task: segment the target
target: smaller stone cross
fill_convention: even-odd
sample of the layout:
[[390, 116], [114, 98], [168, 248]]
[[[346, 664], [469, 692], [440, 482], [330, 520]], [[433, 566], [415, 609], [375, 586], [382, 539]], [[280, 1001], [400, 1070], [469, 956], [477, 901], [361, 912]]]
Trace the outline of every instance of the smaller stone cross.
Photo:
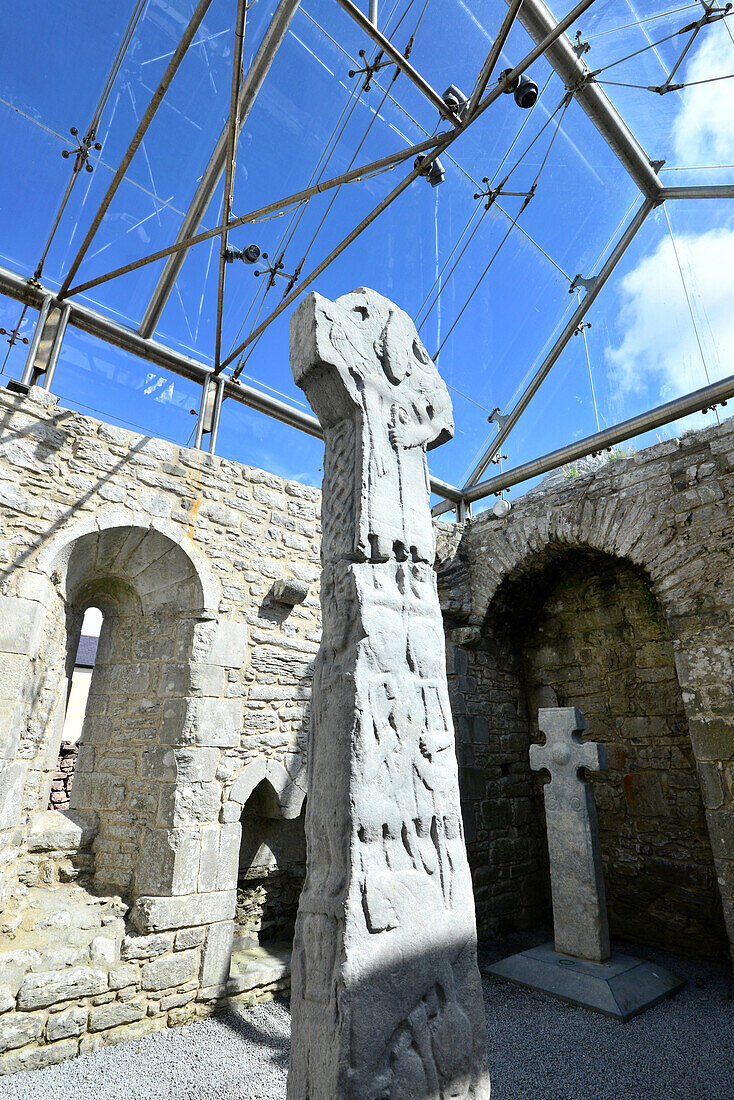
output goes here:
[[578, 772], [583, 767], [597, 771], [607, 767], [605, 746], [591, 742], [583, 743], [579, 734], [587, 727], [580, 709], [570, 708], [541, 708], [538, 712], [539, 727], [546, 737], [546, 744], [530, 746], [530, 767], [534, 770], [547, 770], [552, 779], [544, 788], [554, 923], [555, 948], [557, 952], [597, 962], [605, 962], [610, 954], [608, 924], [597, 815], [593, 791]]

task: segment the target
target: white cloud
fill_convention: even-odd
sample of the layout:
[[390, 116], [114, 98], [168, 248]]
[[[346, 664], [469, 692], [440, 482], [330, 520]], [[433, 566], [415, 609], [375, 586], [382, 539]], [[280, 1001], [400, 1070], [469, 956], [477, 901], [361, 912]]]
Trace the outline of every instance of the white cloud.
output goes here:
[[[653, 404], [707, 385], [699, 349], [672, 243], [667, 232], [653, 251], [622, 279], [619, 288], [618, 330], [623, 333], [621, 343], [607, 352], [607, 359], [612, 375], [612, 388], [619, 399], [649, 389]], [[731, 374], [734, 357], [734, 309], [731, 304], [734, 285], [734, 229], [716, 228], [702, 234], [676, 234], [676, 243], [711, 381]]]
[[[681, 166], [705, 164], [730, 164], [734, 162], [734, 80], [722, 80], [683, 89], [680, 93], [681, 108], [673, 127], [673, 144], [676, 163]], [[734, 45], [722, 20], [702, 32], [700, 45], [685, 67], [683, 80], [687, 82], [707, 79], [734, 73]]]
[[[645, 403], [658, 404], [708, 384], [691, 315], [692, 308], [710, 382], [734, 372], [734, 229], [722, 204], [706, 203], [712, 218], [716, 215], [719, 226], [700, 233], [675, 228], [685, 226], [687, 216], [701, 213], [701, 202], [673, 204], [675, 249], [663, 217], [658, 221], [663, 233], [654, 248], [618, 283], [618, 308], [614, 327], [621, 336], [617, 345], [607, 351], [612, 397], [618, 417], [640, 408], [640, 400], [628, 400], [635, 394], [645, 396]], [[679, 95], [680, 108], [671, 130], [677, 165], [734, 163], [734, 79], [684, 88]], [[704, 30], [679, 79], [688, 82], [734, 73], [734, 45], [722, 21]], [[703, 426], [700, 415], [678, 426]], [[680, 262], [690, 303], [690, 309], [679, 268]], [[721, 225], [722, 209], [728, 224]]]

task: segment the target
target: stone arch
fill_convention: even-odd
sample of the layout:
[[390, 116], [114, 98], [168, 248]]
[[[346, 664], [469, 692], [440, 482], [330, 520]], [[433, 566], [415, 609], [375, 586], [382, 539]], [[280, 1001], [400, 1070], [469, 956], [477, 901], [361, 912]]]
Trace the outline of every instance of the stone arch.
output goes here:
[[[167, 553], [171, 553], [176, 546], [187, 561], [181, 573], [192, 582], [192, 598], [202, 612], [216, 613], [221, 595], [221, 587], [205, 556], [195, 545], [192, 539], [184, 534], [179, 526], [169, 521], [142, 516], [118, 506], [111, 505], [100, 509], [94, 514], [78, 520], [57, 532], [37, 553], [32, 566], [42, 575], [49, 578], [55, 573], [65, 579], [71, 557], [77, 544], [86, 537], [97, 535], [103, 548], [108, 537], [115, 541], [115, 531], [126, 529], [140, 533], [140, 543], [148, 533], [156, 539], [165, 540]], [[135, 550], [134, 545], [120, 547], [120, 560]]]
[[[42, 612], [39, 644], [26, 654], [30, 677], [25, 738], [19, 754], [33, 761], [26, 775], [24, 802], [28, 809], [44, 810], [58, 750], [65, 693], [62, 687], [76, 648], [83, 612], [91, 603], [104, 608], [105, 617], [82, 735], [70, 814], [85, 825], [84, 838], [93, 837], [95, 887], [119, 892], [129, 899], [193, 895], [216, 887], [199, 881], [202, 845], [219, 846], [222, 784], [214, 778], [223, 747], [239, 744], [241, 703], [223, 698], [226, 668], [244, 660], [245, 627], [216, 621], [220, 585], [199, 553], [172, 523], [137, 522], [129, 511], [112, 507], [63, 529], [39, 551], [30, 572]], [[233, 899], [221, 911], [233, 909]]]
[[[594, 479], [572, 492], [521, 499], [504, 520], [485, 513], [467, 525], [459, 550], [468, 574], [469, 604], [454, 633], [461, 646], [477, 644], [501, 584], [510, 576], [523, 576], [548, 557], [571, 550], [594, 551], [619, 559], [642, 571], [670, 629], [676, 669], [691, 738], [730, 944], [734, 955], [734, 802], [725, 778], [734, 756], [734, 733], [730, 718], [734, 607], [730, 585], [717, 580], [718, 591], [711, 587], [710, 578], [725, 571], [726, 545], [681, 535], [680, 519], [690, 523], [692, 518], [678, 515], [671, 504], [669, 485], [650, 493], [601, 492]], [[716, 699], [729, 699], [728, 712]]]
[[[587, 776], [596, 797], [611, 932], [620, 938], [693, 955], [718, 955], [727, 948], [710, 844], [682, 696], [677, 678], [670, 632], [644, 572], [621, 559], [582, 548], [553, 548], [516, 576], [511, 575], [499, 586], [491, 610], [493, 632], [505, 635], [517, 655], [529, 740], [538, 742], [537, 707], [578, 705], [587, 718], [587, 738], [607, 745], [610, 769]], [[539, 776], [535, 775], [536, 805], [540, 820], [544, 820]]]
[[289, 954], [295, 923], [296, 911], [305, 876], [305, 830], [304, 826], [305, 792], [294, 784], [283, 765], [278, 762], [260, 757], [248, 765], [233, 787], [230, 805], [240, 809], [241, 842], [237, 857], [237, 906], [235, 918], [235, 952], [275, 941], [280, 943], [280, 950]]
[[265, 779], [271, 786], [277, 798], [282, 816], [286, 819], [296, 818], [300, 815], [306, 795], [305, 777], [306, 773], [303, 767], [294, 779], [279, 761], [259, 756], [246, 766], [230, 789], [229, 799], [234, 805], [233, 813], [237, 813], [237, 806], [240, 814], [243, 807], [256, 787]]

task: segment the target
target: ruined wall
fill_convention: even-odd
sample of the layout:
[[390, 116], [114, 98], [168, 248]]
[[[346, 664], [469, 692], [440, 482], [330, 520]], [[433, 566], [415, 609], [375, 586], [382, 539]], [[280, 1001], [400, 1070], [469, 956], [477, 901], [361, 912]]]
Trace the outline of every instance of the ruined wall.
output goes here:
[[[230, 975], [242, 815], [254, 769], [273, 785], [282, 813], [297, 816], [302, 805], [311, 669], [319, 638], [319, 492], [248, 467], [140, 436], [62, 409], [46, 394], [34, 388], [27, 400], [0, 390], [0, 1049], [0, 1072], [51, 1064], [78, 1052], [205, 1014], [230, 997], [252, 999], [282, 987], [288, 972]], [[108, 643], [101, 642], [69, 812], [47, 811], [58, 761], [65, 700], [84, 606], [104, 606]], [[305, 602], [287, 605], [274, 598], [274, 583], [284, 577], [310, 586]]]
[[[242, 807], [266, 779], [288, 824], [301, 812], [312, 662], [319, 642], [319, 492], [210, 455], [150, 440], [55, 406], [37, 389], [26, 400], [0, 390], [0, 1071], [47, 1065], [78, 1052], [205, 1014], [231, 997], [251, 999], [283, 987], [286, 971], [227, 976], [237, 908]], [[523, 580], [555, 549], [592, 549], [631, 563], [647, 578], [670, 632], [686, 731], [678, 715], [675, 734], [690, 738], [729, 935], [734, 923], [734, 718], [732, 716], [734, 594], [731, 574], [734, 424], [675, 440], [520, 499], [504, 521], [483, 513], [463, 528], [439, 525], [440, 575], [466, 834], [482, 934], [487, 935], [549, 918], [542, 811], [526, 758], [533, 726], [520, 659], [503, 627], [496, 593], [506, 578]], [[95, 695], [108, 700], [87, 731], [87, 776], [97, 807], [90, 819], [46, 813], [60, 749], [66, 676], [70, 675], [84, 603], [101, 593], [122, 608], [121, 589], [146, 607], [150, 630], [124, 628], [118, 641], [127, 654], [116, 682]], [[311, 586], [305, 604], [278, 603], [272, 588], [279, 578], [296, 578]], [[136, 811], [145, 843], [130, 845], [119, 789], [142, 801]], [[97, 902], [85, 884], [98, 867], [127, 874]], [[672, 746], [655, 741], [649, 726], [648, 767], [618, 771], [613, 782], [652, 768], [649, 761]], [[695, 790], [667, 780], [677, 804], [692, 807]], [[156, 736], [116, 748], [127, 723], [136, 737], [148, 728]], [[163, 697], [173, 704], [166, 719], [153, 709]], [[93, 815], [105, 818], [104, 844]], [[639, 799], [639, 777], [626, 782]]]
[[[670, 634], [676, 684], [668, 670], [660, 680], [660, 637], [642, 629], [640, 652], [634, 658], [638, 710], [627, 717], [645, 718], [644, 735], [617, 730], [607, 738], [614, 748], [617, 811], [642, 819], [654, 834], [661, 803], [652, 804], [653, 789], [659, 790], [667, 813], [673, 809], [683, 832], [688, 822], [696, 834], [677, 856], [689, 869], [667, 867], [681, 889], [671, 889], [661, 902], [666, 910], [680, 902], [681, 914], [666, 914], [665, 944], [681, 950], [698, 949], [686, 909], [693, 886], [700, 928], [702, 898], [713, 889], [710, 846], [730, 944], [734, 944], [734, 693], [731, 654], [734, 644], [734, 578], [732, 574], [734, 475], [734, 422], [687, 435], [625, 458], [606, 462], [581, 477], [559, 478], [517, 500], [506, 519], [487, 512], [469, 521], [460, 535], [443, 526], [440, 579], [465, 780], [464, 810], [482, 926], [485, 932], [533, 923], [544, 903], [542, 834], [537, 831], [539, 808], [526, 760], [538, 698], [528, 700], [521, 656], [511, 636], [528, 630], [531, 614], [526, 597], [540, 571], [571, 552], [604, 554], [642, 576]], [[619, 702], [619, 682], [599, 670], [597, 699], [592, 698], [590, 682], [583, 683], [586, 707], [599, 716], [613, 697]], [[547, 649], [535, 646], [535, 690], [544, 686], [543, 665], [561, 668], [566, 658], [558, 633]], [[625, 913], [625, 935], [650, 940], [651, 901], [643, 889], [641, 901], [648, 915]], [[569, 685], [563, 705], [579, 704], [579, 668], [590, 656], [584, 649], [568, 660]], [[644, 868], [645, 852], [631, 843], [626, 848], [630, 876]], [[665, 876], [663, 835], [658, 834], [659, 875]], [[494, 661], [505, 674], [484, 676]], [[587, 596], [579, 595], [576, 611], [586, 610]], [[504, 834], [490, 827], [496, 811]], [[494, 797], [497, 790], [508, 804], [499, 809]], [[696, 788], [692, 785], [691, 758], [695, 760]], [[701, 802], [706, 815], [706, 832], [701, 825]], [[680, 689], [682, 713], [673, 691]]]
[[609, 770], [589, 774], [597, 805], [611, 935], [696, 955], [725, 955], [727, 944], [709, 836], [668, 626], [643, 576], [616, 559], [569, 552], [542, 573], [537, 585], [525, 585], [524, 600], [515, 594], [515, 619], [525, 620], [516, 642], [521, 650], [532, 740], [539, 740], [536, 708], [540, 705], [577, 705], [586, 715], [588, 738], [608, 745]]

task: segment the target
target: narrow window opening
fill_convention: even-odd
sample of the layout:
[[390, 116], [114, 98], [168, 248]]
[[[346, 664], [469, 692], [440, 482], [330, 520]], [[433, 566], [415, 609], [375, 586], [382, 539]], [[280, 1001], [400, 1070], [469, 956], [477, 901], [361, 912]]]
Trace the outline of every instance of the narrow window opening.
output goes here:
[[89, 606], [84, 613], [72, 674], [69, 681], [65, 716], [58, 761], [51, 787], [49, 809], [64, 810], [69, 806], [80, 741], [103, 620], [103, 612], [98, 607]]

